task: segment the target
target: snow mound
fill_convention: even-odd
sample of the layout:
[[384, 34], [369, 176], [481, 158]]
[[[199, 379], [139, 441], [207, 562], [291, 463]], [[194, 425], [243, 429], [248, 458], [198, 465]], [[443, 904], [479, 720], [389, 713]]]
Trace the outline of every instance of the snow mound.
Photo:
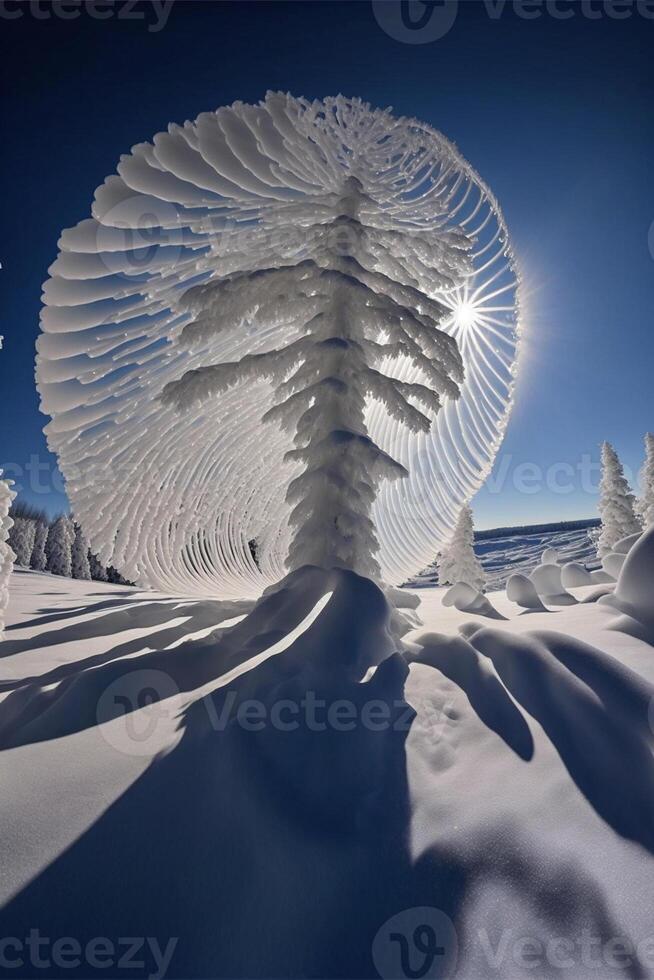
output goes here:
[[612, 552], [627, 555], [631, 549], [641, 536], [642, 532], [637, 532], [637, 533], [629, 535], [617, 541], [612, 548]]
[[626, 553], [609, 552], [602, 557], [602, 562], [603, 570], [614, 579], [617, 579], [619, 576], [626, 557]]
[[539, 565], [529, 576], [537, 593], [546, 604], [557, 605], [567, 605], [576, 603], [576, 599], [564, 589], [562, 582], [562, 571], [559, 565], [551, 563]]
[[[654, 697], [654, 686], [607, 654], [568, 635], [547, 631], [536, 631], [516, 636], [500, 629], [482, 628], [468, 640], [478, 652], [489, 658], [509, 693], [545, 729], [579, 788], [598, 813], [621, 836], [639, 843], [650, 851], [654, 850], [654, 773], [651, 750], [650, 706]], [[642, 582], [640, 573], [646, 567], [651, 575], [654, 568], [654, 534], [651, 549], [641, 556], [642, 566], [632, 569], [637, 582]], [[634, 594], [643, 599], [639, 587]]]
[[600, 601], [604, 604], [612, 606], [624, 614], [620, 619], [611, 624], [611, 628], [628, 632], [641, 637], [649, 642], [654, 642], [654, 604], [653, 597], [654, 575], [654, 525], [639, 537], [625, 558], [614, 593]]
[[442, 604], [447, 607], [453, 606], [460, 611], [473, 613], [497, 619], [504, 618], [493, 606], [486, 596], [474, 589], [466, 583], [458, 582], [448, 589], [442, 600]]
[[592, 584], [593, 581], [590, 572], [582, 565], [576, 562], [569, 562], [563, 566], [561, 573], [561, 583], [564, 588], [569, 588], [580, 587]]
[[514, 574], [508, 580], [506, 589], [506, 593], [509, 600], [516, 603], [523, 608], [543, 611], [545, 608], [536, 590], [534, 583], [527, 576], [520, 574]]

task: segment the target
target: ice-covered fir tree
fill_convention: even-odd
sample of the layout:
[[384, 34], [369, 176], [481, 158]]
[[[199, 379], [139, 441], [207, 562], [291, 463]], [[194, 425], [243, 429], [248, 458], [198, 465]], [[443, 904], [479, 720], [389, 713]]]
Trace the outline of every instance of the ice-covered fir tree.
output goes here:
[[35, 520], [35, 537], [30, 562], [30, 566], [33, 570], [40, 571], [45, 571], [47, 568], [47, 559], [45, 549], [49, 529], [48, 524], [41, 520]]
[[72, 569], [72, 537], [69, 518], [61, 514], [50, 527], [46, 543], [46, 553], [48, 564], [48, 571], [57, 575], [71, 577]]
[[74, 534], [71, 555], [72, 575], [74, 579], [91, 580], [90, 567], [88, 557], [88, 543], [79, 524], [74, 523]]
[[[9, 514], [11, 504], [16, 495], [12, 489], [13, 481], [0, 479], [0, 638], [4, 628], [4, 615], [8, 601], [8, 588], [15, 556], [8, 539], [13, 522]], [[0, 470], [0, 478], [2, 475], [2, 470]]]
[[475, 554], [473, 546], [474, 542], [473, 514], [469, 505], [465, 504], [461, 509], [452, 537], [446, 546], [441, 550], [437, 563], [440, 584], [448, 584], [452, 585], [462, 582], [479, 591], [485, 587], [487, 579], [482, 566]]
[[[455, 339], [438, 327], [448, 310], [429, 295], [435, 286], [454, 285], [465, 271], [470, 241], [458, 227], [413, 227], [411, 220], [396, 220], [358, 178], [343, 173], [343, 179], [314, 203], [279, 207], [270, 233], [276, 232], [277, 254], [253, 253], [250, 266], [188, 291], [180, 304], [195, 316], [182, 332], [181, 343], [190, 346], [210, 343], [247, 324], [292, 324], [286, 345], [190, 371], [164, 389], [163, 401], [182, 410], [244, 382], [266, 378], [273, 384], [276, 404], [263, 416], [293, 433], [295, 447], [285, 458], [302, 464], [302, 472], [290, 483], [287, 495], [294, 532], [287, 563], [290, 570], [306, 565], [346, 567], [377, 579], [380, 570], [375, 556], [378, 546], [370, 511], [381, 479], [406, 476], [406, 470], [369, 437], [365, 415], [370, 396], [383, 404], [389, 414], [415, 432], [427, 431], [444, 398], [457, 398], [464, 368]], [[300, 222], [304, 233], [303, 261], [289, 262], [280, 246]], [[393, 377], [391, 363], [401, 356], [412, 363], [420, 380], [401, 381]]]
[[36, 522], [28, 518], [17, 516], [14, 519], [9, 535], [9, 543], [16, 556], [15, 560], [16, 564], [28, 568], [30, 567], [32, 552], [35, 540]]
[[636, 511], [645, 528], [654, 523], [654, 434], [647, 433], [644, 440], [645, 446], [645, 460], [639, 476], [641, 494], [636, 503]]
[[599, 509], [601, 520], [601, 530], [598, 542], [598, 555], [602, 557], [610, 552], [617, 541], [640, 531], [641, 526], [634, 509], [635, 498], [624, 475], [623, 467], [615, 450], [609, 442], [603, 442], [601, 452], [602, 474], [600, 485]]

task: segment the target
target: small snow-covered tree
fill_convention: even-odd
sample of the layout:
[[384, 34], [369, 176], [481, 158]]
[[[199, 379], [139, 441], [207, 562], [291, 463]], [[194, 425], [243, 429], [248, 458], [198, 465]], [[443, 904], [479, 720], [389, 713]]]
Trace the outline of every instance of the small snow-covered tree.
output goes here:
[[69, 525], [69, 519], [61, 514], [50, 527], [46, 543], [46, 552], [48, 563], [48, 571], [61, 576], [71, 577], [72, 569], [72, 536]]
[[[8, 590], [15, 554], [10, 545], [8, 540], [13, 521], [9, 514], [11, 504], [16, 495], [12, 489], [13, 481], [0, 479], [0, 638], [4, 628], [4, 615], [8, 602], [9, 595]], [[3, 473], [0, 469], [0, 477]]]
[[89, 550], [88, 553], [88, 558], [90, 574], [92, 580], [105, 582], [108, 581], [107, 571], [105, 567], [94, 553]]
[[450, 540], [441, 552], [437, 560], [437, 564], [440, 584], [455, 584], [461, 582], [478, 591], [485, 587], [487, 579], [482, 566], [475, 554], [473, 546], [474, 542], [473, 513], [469, 505], [465, 504], [461, 509], [454, 531]]
[[15, 560], [16, 564], [28, 568], [30, 567], [31, 557], [35, 539], [36, 527], [36, 522], [28, 518], [16, 516], [13, 521], [13, 525], [9, 533], [9, 543], [16, 556]]
[[71, 553], [72, 575], [74, 579], [90, 580], [91, 578], [88, 556], [88, 543], [79, 524], [74, 523], [74, 535]]
[[625, 537], [638, 532], [642, 529], [634, 510], [635, 498], [624, 475], [623, 467], [615, 450], [609, 442], [603, 442], [601, 451], [602, 473], [600, 488], [599, 510], [601, 519], [601, 530], [598, 542], [598, 555], [602, 557], [610, 552], [616, 542]]
[[[365, 419], [368, 398], [382, 403], [389, 414], [415, 432], [427, 432], [443, 398], [457, 398], [464, 368], [456, 341], [439, 327], [449, 311], [432, 297], [436, 289], [453, 288], [467, 272], [470, 240], [462, 230], [435, 213], [431, 229], [394, 214], [365, 187], [366, 161], [361, 159], [362, 181], [350, 174], [312, 205], [281, 206], [271, 218], [271, 227], [247, 267], [187, 291], [180, 305], [195, 316], [180, 334], [185, 346], [210, 345], [229, 331], [249, 325], [288, 324], [288, 343], [280, 347], [192, 370], [164, 387], [163, 402], [184, 410], [240, 384], [269, 379], [277, 402], [262, 418], [276, 421], [293, 434], [295, 448], [285, 458], [301, 464], [303, 470], [289, 485], [290, 522], [295, 531], [286, 564], [290, 571], [305, 565], [348, 568], [377, 579], [381, 573], [375, 555], [379, 548], [370, 511], [382, 478], [406, 477], [407, 470], [370, 438]], [[304, 231], [302, 259], [289, 260], [282, 247], [286, 236], [297, 235], [298, 222]], [[417, 373], [412, 382], [396, 379], [389, 364], [399, 357], [409, 361]], [[270, 248], [275, 233], [279, 254]]]
[[30, 566], [33, 570], [40, 571], [45, 571], [47, 568], [47, 559], [45, 549], [49, 529], [48, 524], [41, 520], [35, 521], [35, 537], [30, 562]]
[[645, 444], [645, 460], [639, 476], [641, 494], [636, 503], [636, 511], [645, 528], [654, 523], [654, 434], [647, 433], [644, 440]]

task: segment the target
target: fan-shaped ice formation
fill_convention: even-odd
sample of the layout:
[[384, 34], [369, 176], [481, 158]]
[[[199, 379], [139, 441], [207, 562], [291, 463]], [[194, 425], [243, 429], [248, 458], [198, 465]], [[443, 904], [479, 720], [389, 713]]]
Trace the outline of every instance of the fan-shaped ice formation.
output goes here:
[[[489, 189], [448, 140], [426, 125], [341, 97], [312, 102], [271, 92], [258, 106], [236, 103], [159, 134], [121, 158], [117, 173], [97, 189], [91, 218], [64, 232], [46, 285], [38, 352], [38, 381], [49, 444], [58, 455], [72, 507], [95, 552], [130, 578], [162, 589], [229, 596], [255, 595], [283, 575], [293, 533], [288, 487], [303, 473], [292, 426], [261, 425], [293, 361], [281, 358], [276, 379], [258, 369], [256, 357], [307, 343], [301, 326], [320, 310], [319, 294], [326, 274], [350, 277], [362, 317], [386, 316], [391, 337], [399, 315], [408, 329], [444, 331], [456, 340], [465, 372], [459, 400], [447, 400], [428, 431], [413, 402], [427, 403], [433, 419], [444, 345], [385, 343], [377, 320], [365, 338], [370, 364], [394, 385], [369, 376], [364, 422], [371, 443], [409, 475], [383, 484], [370, 504], [382, 578], [396, 584], [426, 565], [451, 531], [460, 508], [487, 476], [503, 435], [511, 400], [518, 339], [516, 275], [501, 211]], [[162, 404], [163, 388], [185, 377], [187, 403], [196, 376], [203, 403], [179, 415], [174, 397]], [[366, 311], [372, 295], [384, 297], [383, 310]], [[446, 395], [454, 363], [439, 386]]]
[[543, 551], [541, 559], [541, 564], [555, 564], [559, 561], [559, 556], [558, 552], [555, 548], [549, 547]]

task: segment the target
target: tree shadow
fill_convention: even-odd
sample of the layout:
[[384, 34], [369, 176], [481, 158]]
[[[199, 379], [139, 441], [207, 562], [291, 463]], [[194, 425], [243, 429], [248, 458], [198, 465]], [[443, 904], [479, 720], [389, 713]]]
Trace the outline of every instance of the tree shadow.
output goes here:
[[483, 628], [468, 639], [475, 649], [489, 658], [509, 692], [543, 727], [575, 783], [598, 814], [620, 835], [640, 844], [654, 854], [654, 759], [652, 753], [652, 732], [646, 715], [654, 693], [654, 687], [606, 654], [568, 636], [547, 631], [519, 635]]
[[[155, 937], [162, 949], [173, 936], [178, 939], [167, 973], [169, 978], [377, 977], [373, 952], [375, 937], [391, 915], [435, 906], [452, 921], [462, 965], [481, 962], [483, 976], [491, 975], [468, 916], [473, 898], [490, 883], [534, 911], [542, 935], [577, 937], [583, 922], [607, 939], [618, 934], [599, 891], [573, 861], [559, 866], [522, 839], [518, 828], [499, 825], [466, 846], [438, 846], [415, 860], [410, 849], [411, 814], [405, 744], [412, 718], [403, 694], [408, 665], [392, 648], [381, 616], [383, 599], [368, 582], [347, 603], [350, 615], [344, 619], [338, 586], [318, 617], [289, 647], [189, 706], [182, 717], [183, 736], [173, 750], [155, 759], [145, 773], [68, 849], [9, 903], [3, 914], [4, 935], [24, 936], [34, 927], [47, 937], [73, 936], [83, 945], [94, 937]], [[233, 659], [244, 663], [261, 644], [257, 627], [302, 616], [269, 608], [267, 617], [233, 628], [247, 648], [232, 646]], [[473, 697], [492, 688], [469, 658], [463, 673]], [[434, 976], [452, 976], [456, 968], [456, 949], [449, 944]], [[73, 977], [105, 976], [103, 970], [84, 962], [65, 971]], [[147, 957], [142, 964], [121, 969], [121, 976], [141, 978], [154, 971]], [[461, 677], [453, 650], [441, 659], [442, 666]], [[377, 724], [364, 721], [366, 705], [375, 704]], [[635, 978], [645, 976], [636, 961], [624, 974]], [[545, 964], [538, 976], [561, 976], [561, 971]], [[62, 974], [55, 966], [38, 970], [45, 978]]]
[[441, 671], [445, 676], [462, 689], [481, 721], [501, 738], [523, 760], [528, 761], [533, 757], [534, 745], [530, 730], [523, 716], [494, 672], [485, 668], [479, 654], [464, 637], [430, 633], [421, 636], [418, 642], [422, 648], [419, 654], [410, 655], [410, 661], [428, 665]]

